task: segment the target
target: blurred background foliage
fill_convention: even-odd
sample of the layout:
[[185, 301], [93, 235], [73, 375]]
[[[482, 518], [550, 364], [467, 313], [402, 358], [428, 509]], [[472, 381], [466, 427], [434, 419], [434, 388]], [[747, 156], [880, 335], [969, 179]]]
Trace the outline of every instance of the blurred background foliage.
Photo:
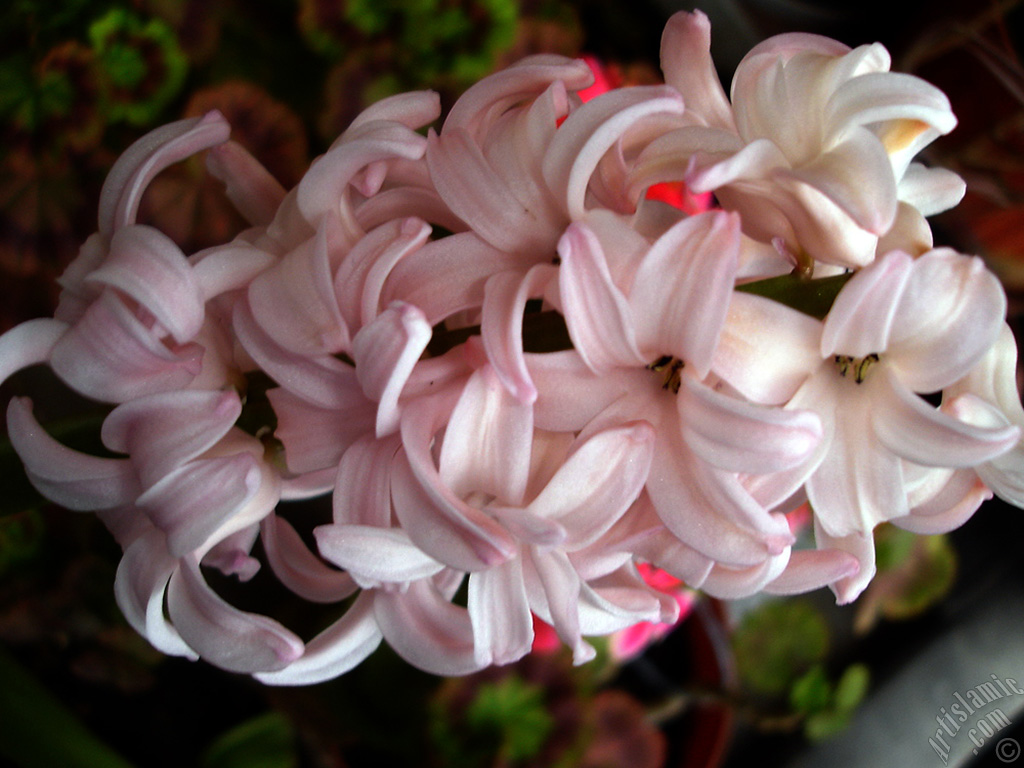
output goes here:
[[[843, 728], [881, 670], [879, 647], [931, 628], [943, 599], [956, 583], [958, 557], [954, 536], [918, 538], [885, 526], [878, 530], [879, 575], [856, 606], [839, 610], [825, 592], [803, 599], [748, 602], [728, 608], [702, 598], [681, 626], [637, 660], [617, 664], [602, 646], [602, 662], [575, 670], [564, 653], [534, 654], [516, 665], [446, 681], [416, 672], [385, 648], [339, 681], [304, 689], [269, 689], [245, 678], [156, 653], [127, 626], [113, 602], [112, 585], [120, 551], [96, 519], [47, 506], [27, 485], [8, 444], [0, 447], [0, 766], [201, 766], [205, 768], [322, 768], [406, 766], [648, 768], [718, 765], [735, 728], [820, 740]], [[652, 0], [273, 0], [63, 0], [55, 5], [9, 0], [0, 9], [0, 329], [53, 312], [56, 278], [94, 228], [100, 187], [112, 163], [131, 142], [156, 125], [219, 108], [233, 126], [233, 134], [288, 188], [364, 106], [392, 93], [423, 88], [438, 90], [446, 106], [478, 78], [529, 53], [595, 54], [622, 83], [657, 81], [658, 40], [666, 17], [685, 4]], [[962, 127], [935, 147], [932, 158], [961, 172], [971, 187], [963, 206], [937, 220], [938, 240], [985, 256], [1006, 282], [1018, 331], [1024, 272], [1024, 74], [1017, 54], [1021, 16], [1017, 3], [909, 3], [874, 20], [899, 69], [917, 72], [949, 92]], [[164, 230], [188, 252], [230, 239], [243, 225], [197, 158], [161, 173], [145, 196], [140, 219]], [[825, 2], [721, 0], [700, 5], [712, 15], [719, 54], [732, 41], [800, 28], [835, 35], [852, 45], [871, 41]], [[56, 386], [44, 371], [28, 371], [0, 390], [27, 393]], [[58, 437], [79, 447], [94, 421], [67, 418]], [[63, 393], [58, 417], [77, 417], [88, 405]], [[735, 61], [720, 61], [726, 84]]]

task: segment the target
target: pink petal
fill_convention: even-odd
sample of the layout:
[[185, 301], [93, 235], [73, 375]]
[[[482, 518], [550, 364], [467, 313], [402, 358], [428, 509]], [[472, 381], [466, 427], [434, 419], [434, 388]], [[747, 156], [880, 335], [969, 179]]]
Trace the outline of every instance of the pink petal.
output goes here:
[[578, 431], [615, 401], [629, 393], [649, 386], [651, 373], [643, 369], [618, 369], [602, 375], [595, 375], [584, 362], [578, 352], [572, 351], [525, 355], [528, 370], [538, 390], [538, 398], [534, 405], [535, 424], [539, 428], [558, 431]]
[[4, 381], [19, 370], [38, 364], [45, 363], [49, 358], [54, 346], [64, 334], [69, 326], [63, 322], [48, 318], [38, 318], [21, 323], [0, 336], [0, 382]]
[[283, 669], [273, 672], [256, 672], [253, 677], [267, 685], [296, 686], [317, 684], [337, 677], [351, 670], [363, 661], [379, 646], [382, 636], [374, 615], [374, 594], [367, 592], [360, 595], [343, 616], [317, 635], [306, 644], [302, 656]]
[[217, 246], [198, 253], [191, 257], [194, 279], [201, 289], [204, 303], [219, 295], [246, 287], [256, 276], [276, 263], [277, 259], [273, 254], [239, 240], [221, 246]]
[[289, 665], [303, 654], [303, 645], [300, 639], [277, 622], [267, 617], [241, 611], [229, 605], [207, 585], [194, 558], [186, 557], [179, 561], [179, 567], [171, 576], [168, 586], [168, 613], [181, 637], [208, 662], [228, 671], [247, 673], [276, 671]]
[[393, 433], [400, 427], [399, 397], [414, 367], [430, 341], [432, 330], [422, 312], [413, 305], [395, 302], [356, 334], [352, 345], [356, 376], [366, 396], [378, 403], [376, 433], [378, 437]]
[[661, 42], [660, 57], [666, 83], [680, 92], [684, 100], [687, 119], [696, 119], [705, 125], [735, 131], [731, 107], [717, 75], [710, 53], [710, 21], [704, 13], [698, 10], [693, 13], [678, 12], [673, 15], [665, 26]]
[[532, 611], [553, 626], [561, 640], [573, 649], [573, 659], [575, 666], [591, 660], [597, 655], [595, 649], [582, 639], [579, 614], [582, 583], [566, 554], [558, 550], [552, 550], [542, 553], [535, 551], [531, 553], [530, 564], [525, 582]]
[[454, 605], [442, 596], [430, 580], [412, 582], [404, 594], [376, 592], [374, 605], [376, 619], [387, 641], [396, 652], [414, 666], [433, 674], [449, 676], [467, 674], [481, 668], [475, 657], [473, 632], [469, 615], [465, 609]]
[[683, 438], [689, 447], [699, 458], [720, 469], [751, 474], [767, 474], [797, 467], [806, 460], [822, 438], [821, 420], [815, 413], [805, 410], [791, 410], [749, 403], [717, 391], [684, 374], [677, 399]]
[[138, 481], [128, 459], [99, 458], [70, 449], [48, 435], [32, 415], [31, 402], [28, 398], [12, 398], [7, 409], [8, 431], [12, 446], [25, 466], [25, 471], [33, 485], [46, 498], [68, 509], [78, 511], [91, 511], [116, 507], [132, 502], [139, 493]]
[[655, 433], [649, 422], [635, 421], [594, 434], [575, 449], [537, 498], [528, 505], [527, 511], [548, 519], [556, 520], [569, 531], [569, 538], [563, 546], [567, 550], [575, 550], [593, 543], [611, 527], [635, 500], [643, 488], [653, 457]]
[[376, 161], [397, 158], [419, 159], [427, 148], [425, 139], [401, 124], [381, 121], [373, 124], [373, 130], [364, 132], [359, 138], [341, 142], [315, 161], [298, 186], [296, 202], [299, 210], [307, 221], [315, 222], [324, 214], [335, 209], [342, 198], [346, 187], [358, 171]]
[[738, 261], [740, 237], [740, 220], [738, 215], [715, 210], [683, 219], [656, 241], [640, 263], [628, 297], [639, 346], [654, 359], [659, 355], [670, 354], [695, 367], [700, 378], [707, 375], [718, 337], [727, 315]]
[[440, 480], [454, 497], [465, 498], [476, 491], [495, 497], [500, 504], [517, 505], [522, 503], [528, 479], [533, 428], [532, 409], [516, 400], [502, 385], [492, 368], [488, 366], [475, 372], [466, 384], [449, 419], [438, 462]]
[[171, 350], [109, 289], [89, 308], [78, 324], [70, 329], [53, 347], [50, 362], [55, 373], [70, 386], [88, 397], [107, 402], [122, 402], [149, 394], [185, 388], [201, 370], [202, 348], [192, 343]]
[[784, 571], [765, 586], [764, 591], [770, 594], [784, 595], [799, 594], [815, 590], [834, 582], [855, 578], [859, 572], [860, 564], [856, 556], [841, 549], [817, 549], [815, 550], [794, 550]]
[[821, 342], [821, 356], [826, 359], [837, 353], [860, 358], [873, 353], [880, 353], [888, 348], [900, 301], [907, 287], [914, 261], [908, 254], [894, 251], [856, 273], [839, 293], [825, 321]]
[[521, 257], [498, 250], [471, 232], [463, 232], [429, 242], [399, 262], [389, 277], [381, 301], [386, 302], [400, 300], [418, 306], [432, 325], [461, 310], [480, 307], [483, 303], [485, 282], [494, 274], [523, 267], [523, 261]]
[[957, 528], [968, 520], [978, 509], [982, 503], [992, 498], [992, 491], [973, 472], [961, 470], [952, 473], [948, 481], [925, 501], [914, 505], [909, 515], [891, 520], [896, 526], [917, 534], [930, 535], [946, 533]]
[[430, 452], [432, 437], [438, 428], [436, 404], [426, 400], [420, 407], [408, 409], [403, 420], [402, 429], [404, 451], [397, 455], [392, 474], [392, 494], [396, 516], [413, 541], [426, 553], [455, 569], [469, 571], [481, 570], [504, 561], [515, 554], [515, 545], [507, 531], [488, 516], [461, 500], [441, 480]]
[[522, 573], [522, 559], [514, 558], [497, 567], [470, 575], [467, 605], [475, 640], [475, 659], [481, 666], [502, 665], [516, 661], [530, 652], [534, 637], [533, 624]]
[[528, 298], [541, 296], [557, 273], [553, 266], [540, 264], [533, 267], [524, 276], [517, 272], [501, 272], [486, 281], [481, 323], [481, 336], [488, 356], [499, 378], [517, 400], [525, 404], [532, 404], [536, 398], [537, 392], [527, 369], [523, 349], [522, 321]]
[[800, 386], [822, 363], [820, 349], [821, 323], [813, 318], [767, 298], [734, 290], [731, 297], [725, 322], [711, 365], [712, 371], [745, 396], [755, 402], [773, 405], [784, 405], [792, 397]]
[[978, 363], [998, 338], [1005, 321], [1007, 301], [1002, 285], [980, 258], [960, 255], [949, 249], [935, 249], [915, 260], [907, 288], [896, 313], [888, 357], [902, 382], [913, 391], [923, 393], [938, 391], [964, 376]]
[[352, 595], [357, 589], [350, 575], [331, 568], [311, 551], [289, 522], [274, 513], [264, 518], [260, 525], [261, 540], [269, 564], [275, 575], [284, 586], [303, 599], [318, 603], [336, 603]]
[[176, 629], [167, 619], [164, 613], [164, 603], [168, 580], [178, 566], [178, 562], [166, 552], [163, 533], [153, 530], [137, 539], [127, 548], [118, 566], [114, 584], [114, 593], [118, 606], [130, 625], [159, 651], [169, 655], [184, 656], [194, 660], [198, 658], [197, 653], [182, 638]]
[[819, 190], [849, 216], [859, 227], [879, 236], [885, 234], [893, 224], [897, 210], [897, 190], [890, 159], [875, 135], [865, 127], [847, 133], [838, 145], [809, 162], [784, 173], [800, 180]]
[[524, 100], [538, 96], [556, 82], [563, 82], [567, 89], [574, 90], [584, 88], [593, 82], [593, 73], [585, 61], [568, 59], [561, 56], [541, 54], [527, 57], [506, 68], [486, 77], [466, 90], [455, 103], [446, 119], [442, 130], [466, 129], [479, 140], [489, 129], [493, 121]]
[[104, 421], [101, 432], [103, 443], [109, 450], [129, 454], [144, 487], [148, 488], [179, 466], [205, 452], [222, 438], [239, 418], [243, 407], [235, 390], [219, 391], [181, 391], [158, 394], [136, 399], [115, 408]]
[[1022, 435], [1018, 427], [1006, 425], [992, 428], [976, 426], [948, 415], [908, 390], [890, 371], [882, 369], [872, 376], [872, 381], [864, 383], [872, 387], [874, 404], [870, 413], [871, 423], [878, 440], [897, 455], [921, 465], [964, 468], [977, 465], [995, 458], [1014, 447]]
[[839, 605], [845, 605], [854, 601], [868, 585], [876, 573], [874, 537], [870, 531], [863, 533], [854, 532], [842, 537], [836, 537], [827, 533], [815, 518], [815, 540], [819, 549], [837, 549], [846, 552], [858, 560], [859, 569], [856, 573], [839, 578], [830, 585]]
[[639, 86], [609, 92], [587, 103], [573, 113], [556, 133], [544, 156], [543, 167], [544, 176], [555, 197], [572, 220], [578, 220], [586, 214], [585, 195], [591, 177], [605, 153], [621, 138], [646, 118], [680, 115], [683, 111], [682, 100], [676, 90], [667, 86]]
[[558, 250], [562, 260], [559, 276], [559, 283], [566, 322], [575, 350], [596, 375], [619, 366], [633, 367], [645, 363], [637, 344], [636, 333], [629, 301], [612, 279], [600, 242], [585, 224], [571, 224], [559, 242]]
[[307, 473], [329, 468], [333, 472], [345, 451], [358, 439], [374, 430], [376, 410], [372, 402], [364, 398], [348, 407], [327, 409], [316, 406], [282, 388], [272, 388], [266, 392], [278, 420], [273, 434], [284, 444], [286, 465], [292, 472]]
[[133, 224], [142, 195], [151, 180], [163, 169], [196, 153], [227, 141], [231, 128], [220, 112], [212, 111], [201, 117], [183, 120], [157, 128], [136, 141], [118, 159], [108, 174], [102, 189], [99, 204], [99, 232], [108, 239], [120, 228]]
[[246, 301], [238, 301], [235, 306], [233, 316], [233, 327], [239, 343], [263, 371], [281, 386], [312, 404], [325, 409], [345, 409], [358, 406], [366, 402], [352, 366], [348, 365], [329, 355], [310, 357], [297, 355], [276, 344], [258, 325]]
[[497, 249], [509, 253], [544, 254], [558, 235], [541, 212], [532, 210], [525, 201], [519, 199], [504, 177], [502, 169], [493, 168], [467, 132], [461, 129], [445, 130], [441, 135], [429, 134], [426, 158], [435, 185], [443, 200], [459, 218], [467, 223], [480, 238]]
[[418, 549], [402, 529], [346, 524], [332, 524], [315, 527], [314, 534], [320, 554], [327, 560], [350, 573], [353, 579], [364, 589], [377, 587], [387, 583], [400, 584], [432, 576], [440, 571], [444, 566]]
[[788, 549], [779, 555], [767, 559], [761, 564], [745, 568], [730, 568], [717, 563], [701, 586], [702, 591], [715, 598], [732, 600], [748, 597], [760, 591], [783, 572], [789, 560], [790, 553]]
[[210, 174], [225, 184], [227, 197], [247, 221], [252, 225], [268, 225], [286, 194], [285, 190], [263, 165], [240, 144], [231, 140], [212, 149], [207, 155], [206, 164]]
[[136, 504], [147, 514], [155, 526], [167, 535], [167, 547], [172, 556], [179, 557], [204, 547], [211, 535], [219, 529], [224, 522], [255, 496], [260, 487], [261, 475], [253, 455], [244, 453], [234, 456], [196, 460], [177, 469], [149, 488], [136, 500]]
[[372, 322], [381, 312], [382, 295], [387, 278], [398, 263], [409, 254], [420, 248], [427, 240], [431, 232], [431, 227], [418, 217], [390, 221], [371, 231], [353, 246], [340, 265], [334, 279], [334, 289], [342, 314], [352, 329], [357, 329]]
[[330, 217], [323, 217], [318, 227], [316, 237], [286, 255], [276, 264], [258, 276], [249, 284], [247, 294], [250, 309], [261, 329], [277, 344], [294, 354], [307, 356], [326, 355], [350, 350], [350, 329], [343, 318], [335, 295], [331, 260]]

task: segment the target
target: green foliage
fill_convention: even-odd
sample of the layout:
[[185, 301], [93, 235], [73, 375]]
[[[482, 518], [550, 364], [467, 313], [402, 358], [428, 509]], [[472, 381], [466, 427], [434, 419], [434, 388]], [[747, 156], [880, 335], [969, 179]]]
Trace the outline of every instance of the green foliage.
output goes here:
[[162, 20], [154, 18], [144, 21], [127, 10], [115, 8], [89, 25], [89, 37], [101, 69], [112, 91], [108, 106], [111, 121], [123, 120], [134, 125], [145, 125], [156, 119], [161, 111], [181, 90], [188, 68], [188, 61], [180, 46], [173, 30]]
[[278, 712], [268, 712], [245, 722], [226, 732], [207, 748], [202, 758], [202, 768], [295, 768], [299, 763], [294, 729], [286, 717]]
[[514, 675], [492, 682], [484, 682], [475, 690], [461, 717], [454, 717], [446, 707], [437, 707], [431, 722], [431, 731], [440, 753], [448, 764], [470, 767], [497, 764], [514, 765], [538, 755], [554, 728], [554, 720], [546, 709], [543, 688]]
[[827, 315], [839, 292], [853, 274], [849, 273], [820, 279], [808, 279], [796, 274], [785, 275], [744, 284], [737, 286], [737, 290], [769, 298], [820, 320]]
[[0, 577], [4, 576], [21, 565], [33, 559], [38, 553], [45, 536], [45, 527], [42, 517], [36, 509], [28, 509], [14, 514], [0, 517]]
[[781, 696], [789, 689], [793, 681], [826, 656], [829, 642], [827, 626], [823, 616], [806, 600], [778, 600], [768, 602], [746, 614], [733, 636], [733, 645], [741, 682], [753, 693], [770, 696]]
[[21, 768], [130, 768], [130, 764], [101, 742], [58, 700], [1, 648], [0, 649], [0, 734], [0, 755]]
[[832, 736], [846, 728], [854, 712], [866, 694], [869, 686], [870, 676], [868, 668], [862, 664], [855, 664], [848, 667], [834, 686], [830, 682], [822, 665], [816, 665], [795, 683], [790, 692], [790, 703], [794, 710], [805, 716], [804, 731], [810, 740], [820, 740]]

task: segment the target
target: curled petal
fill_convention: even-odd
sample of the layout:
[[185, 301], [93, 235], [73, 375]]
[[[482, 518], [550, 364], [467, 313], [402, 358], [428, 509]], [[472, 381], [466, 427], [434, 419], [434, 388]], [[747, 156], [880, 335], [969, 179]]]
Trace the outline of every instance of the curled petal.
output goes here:
[[811, 411], [785, 409], [748, 403], [715, 390], [685, 375], [677, 398], [684, 440], [697, 456], [718, 468], [751, 474], [765, 474], [792, 468], [804, 462], [821, 440], [823, 432], [820, 418]]
[[289, 665], [303, 654], [303, 646], [301, 640], [277, 622], [264, 616], [241, 611], [231, 606], [210, 589], [200, 573], [199, 566], [193, 556], [181, 559], [168, 584], [168, 613], [180, 635], [203, 658], [212, 664], [228, 671], [247, 673], [276, 671]]
[[[893, 374], [885, 369], [866, 383], [884, 393], [874, 397], [875, 405], [870, 414], [872, 425], [879, 440], [897, 455], [919, 464], [944, 467], [970, 467], [991, 460], [1013, 448], [1020, 439], [1021, 433], [1018, 427], [1003, 424], [997, 427], [982, 427], [960, 420], [932, 407], [924, 400], [908, 390]], [[957, 406], [954, 402], [947, 407], [955, 414]]]
[[150, 487], [179, 466], [195, 458], [216, 444], [234, 425], [241, 413], [242, 405], [237, 393], [232, 390], [220, 391], [181, 391], [158, 394], [132, 400], [115, 408], [104, 421], [101, 432], [103, 443], [108, 449], [130, 455], [144, 487]]
[[430, 340], [432, 331], [422, 312], [413, 305], [396, 302], [358, 332], [353, 340], [353, 356], [356, 362], [356, 376], [366, 396], [378, 403], [376, 433], [378, 437], [393, 433], [399, 428], [400, 421], [399, 398], [407, 380]]
[[153, 393], [181, 389], [187, 386], [202, 369], [203, 347], [190, 343], [173, 349], [168, 347], [113, 292], [108, 290], [88, 309], [77, 325], [71, 328], [53, 347], [50, 362], [55, 373], [70, 386], [85, 395], [106, 402], [122, 402]]
[[392, 475], [392, 496], [396, 515], [402, 527], [422, 550], [439, 561], [459, 570], [472, 571], [484, 569], [505, 561], [515, 553], [514, 542], [506, 530], [489, 517], [461, 500], [440, 480], [429, 449], [434, 428], [429, 415], [409, 409], [403, 422], [402, 431], [404, 450], [397, 455]]
[[533, 624], [522, 573], [522, 559], [514, 558], [506, 563], [470, 576], [468, 595], [468, 609], [473, 629], [476, 661], [482, 666], [509, 664], [518, 660], [530, 652], [534, 637]]
[[8, 430], [12, 445], [24, 464], [29, 479], [42, 495], [60, 505], [75, 511], [91, 511], [116, 507], [131, 503], [139, 493], [138, 481], [128, 459], [99, 458], [70, 449], [48, 435], [32, 415], [30, 399], [26, 398], [13, 398], [7, 408]]
[[308, 642], [301, 656], [284, 669], [273, 672], [258, 672], [253, 676], [263, 684], [287, 686], [310, 685], [336, 678], [352, 669], [368, 657], [380, 644], [382, 636], [374, 615], [374, 593], [367, 592], [361, 594], [343, 616]]
[[661, 354], [671, 354], [695, 367], [700, 378], [707, 375], [720, 332], [726, 318], [738, 262], [740, 239], [740, 219], [738, 214], [714, 211], [686, 218], [667, 231], [651, 248], [640, 263], [629, 297], [638, 343], [644, 353], [650, 353], [652, 359]]
[[710, 21], [702, 11], [692, 13], [676, 13], [667, 22], [662, 36], [660, 58], [666, 82], [682, 94], [686, 107], [685, 118], [699, 120], [702, 124], [729, 130], [735, 130], [731, 107], [717, 75], [710, 53]]
[[420, 307], [431, 326], [459, 311], [479, 307], [483, 304], [486, 280], [496, 273], [523, 268], [523, 257], [498, 250], [472, 232], [461, 232], [438, 240], [430, 241], [398, 263], [388, 279], [381, 300], [385, 302], [400, 300]]
[[492, 368], [488, 366], [475, 372], [466, 384], [450, 417], [439, 459], [439, 478], [455, 497], [464, 498], [477, 491], [496, 497], [499, 503], [518, 505], [523, 501], [529, 474], [533, 424], [531, 407], [515, 400], [501, 384]]
[[167, 583], [179, 563], [166, 552], [163, 534], [152, 529], [148, 534], [138, 537], [126, 550], [119, 564], [115, 578], [114, 591], [116, 602], [129, 624], [158, 650], [169, 655], [184, 656], [194, 660], [198, 658], [197, 652], [187, 644], [163, 613]]
[[610, 528], [637, 498], [647, 478], [654, 451], [655, 433], [650, 424], [643, 420], [604, 430], [590, 437], [573, 451], [527, 510], [541, 517], [558, 521], [570, 534], [564, 546], [566, 550], [579, 549], [594, 542]]
[[373, 128], [352, 140], [341, 142], [315, 161], [298, 186], [296, 201], [299, 211], [308, 222], [315, 222], [323, 215], [335, 209], [340, 203], [346, 187], [360, 170], [377, 161], [398, 158], [417, 159], [423, 156], [426, 146], [426, 140], [405, 126], [398, 123], [375, 121], [367, 124]]
[[411, 664], [430, 673], [447, 676], [468, 674], [481, 668], [476, 659], [471, 621], [468, 612], [445, 599], [429, 579], [410, 583], [408, 590], [403, 594], [378, 592], [375, 596], [375, 613], [376, 619], [387, 641], [395, 651]]
[[202, 291], [183, 253], [173, 241], [158, 230], [147, 226], [135, 225], [119, 229], [112, 237], [109, 254], [104, 264], [85, 279], [116, 288], [134, 300], [152, 314], [177, 342], [182, 343], [197, 334], [204, 320], [204, 299]]
[[899, 303], [907, 287], [914, 264], [912, 257], [905, 253], [894, 251], [861, 270], [842, 287], [826, 319], [821, 340], [821, 354], [824, 359], [838, 353], [858, 358], [886, 350], [896, 321]]
[[194, 279], [201, 289], [204, 303], [221, 294], [240, 289], [250, 284], [255, 277], [276, 263], [277, 259], [273, 254], [241, 241], [234, 242], [206, 250], [192, 256]]
[[555, 268], [549, 265], [535, 265], [525, 276], [510, 271], [497, 274], [486, 280], [481, 323], [481, 335], [485, 350], [499, 378], [517, 400], [531, 405], [536, 398], [537, 392], [527, 369], [523, 349], [522, 321], [528, 298], [542, 294], [556, 274]]
[[830, 585], [839, 605], [845, 605], [854, 601], [869, 584], [876, 572], [874, 537], [870, 531], [866, 533], [855, 532], [841, 537], [832, 536], [825, 531], [815, 517], [815, 540], [819, 549], [837, 549], [846, 552], [858, 560], [859, 568], [855, 573], [839, 578]]
[[261, 539], [269, 564], [275, 575], [285, 587], [304, 599], [319, 603], [336, 603], [352, 595], [356, 590], [356, 586], [350, 575], [330, 567], [312, 553], [289, 522], [275, 514], [270, 514], [260, 523]]
[[256, 226], [269, 224], [285, 196], [285, 190], [266, 168], [239, 143], [230, 141], [211, 149], [207, 156], [206, 165], [210, 173], [225, 184], [227, 197], [235, 207], [250, 224]]
[[224, 522], [255, 496], [261, 484], [261, 474], [255, 458], [251, 454], [243, 453], [235, 456], [197, 460], [177, 469], [146, 490], [135, 502], [148, 515], [155, 526], [166, 534], [168, 550], [173, 557], [180, 557], [191, 551], [200, 549]]
[[911, 163], [898, 184], [898, 195], [900, 200], [911, 205], [919, 211], [922, 216], [929, 217], [955, 207], [965, 195], [966, 185], [961, 177], [948, 169], [925, 166], [919, 163]]
[[233, 318], [233, 328], [240, 344], [263, 370], [281, 386], [306, 401], [321, 408], [342, 410], [364, 404], [366, 400], [352, 367], [329, 355], [310, 357], [294, 354], [274, 342], [258, 325], [246, 300], [235, 303]]
[[335, 296], [331, 258], [331, 234], [333, 218], [325, 215], [320, 221], [315, 238], [287, 254], [272, 267], [255, 277], [248, 287], [247, 295], [250, 308], [259, 325], [272, 340], [291, 353], [309, 356], [331, 354], [348, 350], [351, 342], [350, 329], [343, 318]]
[[634, 367], [645, 363], [637, 344], [636, 333], [629, 303], [626, 297], [614, 283], [601, 245], [596, 236], [586, 225], [573, 223], [566, 231], [559, 242], [558, 250], [562, 260], [559, 276], [559, 284], [566, 323], [576, 351], [594, 373], [599, 374], [618, 366]]
[[952, 473], [946, 483], [924, 501], [913, 506], [909, 515], [893, 519], [892, 524], [914, 533], [925, 535], [946, 533], [955, 529], [970, 519], [983, 502], [992, 498], [992, 490], [974, 473], [963, 469]]
[[389, 221], [371, 231], [357, 242], [341, 262], [334, 279], [334, 291], [342, 314], [351, 329], [357, 329], [372, 322], [381, 313], [381, 298], [387, 278], [398, 263], [425, 243], [431, 232], [430, 226], [421, 219], [413, 217]]
[[5, 332], [0, 338], [0, 382], [4, 381], [17, 371], [47, 361], [53, 348], [69, 327], [66, 323], [51, 318], [40, 318], [24, 322]]
[[796, 594], [812, 591], [835, 582], [855, 578], [861, 566], [856, 556], [841, 549], [817, 549], [813, 550], [792, 550], [786, 569], [766, 585], [764, 591], [771, 594], [785, 595]]
[[399, 584], [432, 576], [440, 571], [444, 566], [418, 549], [410, 540], [407, 534], [399, 528], [383, 528], [372, 526], [330, 524], [315, 528], [314, 533], [320, 553], [326, 559], [349, 572], [357, 583], [365, 589], [377, 587], [387, 583]]
[[748, 293], [733, 291], [721, 336], [712, 361], [712, 371], [745, 396], [755, 402], [773, 405], [782, 405], [789, 401], [801, 385], [823, 362], [819, 351], [822, 324], [813, 318], [770, 299]]
[[201, 117], [183, 120], [160, 127], [150, 132], [131, 145], [119, 158], [109, 172], [103, 186], [99, 204], [99, 232], [109, 239], [117, 229], [133, 224], [142, 195], [151, 180], [163, 169], [198, 152], [227, 141], [231, 129], [222, 114], [214, 110]]
[[678, 91], [667, 86], [639, 86], [609, 92], [589, 102], [572, 114], [556, 133], [543, 158], [543, 173], [549, 187], [572, 220], [582, 219], [586, 212], [585, 197], [589, 181], [603, 156], [615, 143], [645, 118], [683, 114], [683, 103]]

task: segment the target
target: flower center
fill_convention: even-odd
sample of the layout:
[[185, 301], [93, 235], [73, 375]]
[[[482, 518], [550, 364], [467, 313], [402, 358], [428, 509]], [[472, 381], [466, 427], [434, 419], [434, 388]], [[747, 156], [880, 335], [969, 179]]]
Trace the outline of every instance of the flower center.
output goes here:
[[681, 385], [681, 372], [684, 366], [684, 361], [669, 355], [663, 355], [647, 365], [646, 369], [661, 373], [663, 377], [662, 389], [669, 390], [674, 394], [677, 394]]
[[864, 382], [869, 370], [880, 359], [878, 354], [873, 353], [861, 358], [855, 358], [851, 356], [843, 355], [836, 355], [834, 361], [838, 369], [841, 376], [846, 377], [848, 374], [853, 376], [855, 383], [860, 384]]

